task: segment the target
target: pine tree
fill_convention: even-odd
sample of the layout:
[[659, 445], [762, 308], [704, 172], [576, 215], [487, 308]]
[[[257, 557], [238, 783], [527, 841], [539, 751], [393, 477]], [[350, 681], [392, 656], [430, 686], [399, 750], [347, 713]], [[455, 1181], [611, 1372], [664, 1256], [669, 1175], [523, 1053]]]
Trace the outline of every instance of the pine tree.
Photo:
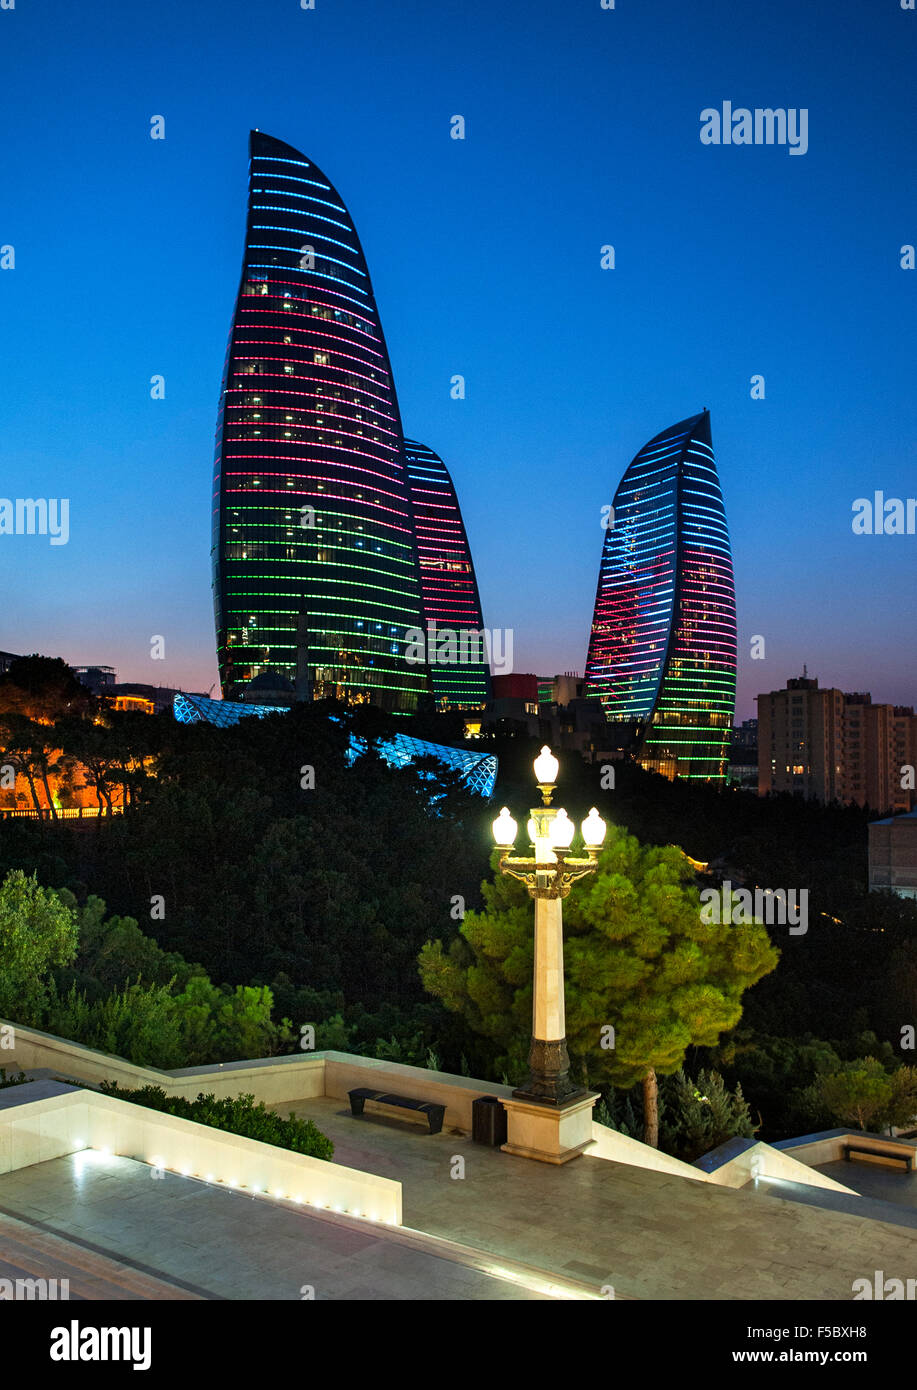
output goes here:
[[[674, 1074], [682, 1066], [688, 1046], [711, 1046], [740, 1020], [743, 992], [776, 966], [778, 955], [762, 925], [704, 922], [693, 871], [679, 848], [643, 846], [622, 828], [610, 825], [597, 872], [578, 885], [564, 902], [567, 1041], [573, 1067], [584, 1084], [643, 1088], [644, 1142], [658, 1145], [658, 1076]], [[491, 1039], [504, 1051], [498, 1062], [518, 1076], [529, 1045], [532, 999], [533, 941], [532, 904], [523, 886], [498, 873], [495, 881], [482, 885], [483, 911], [466, 913], [459, 935], [445, 953], [440, 942], [428, 942], [419, 958], [425, 988], [463, 1016], [471, 1029]]]

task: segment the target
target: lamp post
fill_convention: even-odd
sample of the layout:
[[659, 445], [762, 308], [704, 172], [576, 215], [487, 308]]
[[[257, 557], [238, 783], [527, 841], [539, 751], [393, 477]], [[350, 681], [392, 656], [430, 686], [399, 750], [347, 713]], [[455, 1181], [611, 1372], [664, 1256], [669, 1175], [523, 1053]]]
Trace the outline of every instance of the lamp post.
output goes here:
[[[531, 810], [527, 828], [534, 852], [533, 858], [512, 855], [518, 827], [506, 807], [492, 825], [502, 872], [524, 883], [535, 904], [535, 925], [532, 1035], [529, 1056], [530, 1075], [523, 1088], [513, 1092], [513, 1102], [504, 1102], [509, 1113], [510, 1135], [509, 1151], [560, 1163], [582, 1151], [586, 1143], [567, 1149], [562, 1145], [557, 1127], [553, 1142], [546, 1140], [545, 1129], [532, 1107], [551, 1107], [557, 1112], [583, 1111], [591, 1126], [591, 1109], [597, 1096], [571, 1083], [565, 1029], [562, 903], [575, 881], [595, 871], [606, 828], [594, 807], [581, 826], [587, 857], [575, 857], [569, 852], [576, 828], [564, 809], [550, 806], [560, 764], [545, 746], [533, 765], [543, 804]], [[517, 1110], [527, 1116], [523, 1139], [539, 1141], [512, 1143], [513, 1118]], [[577, 1134], [584, 1132], [580, 1123]]]

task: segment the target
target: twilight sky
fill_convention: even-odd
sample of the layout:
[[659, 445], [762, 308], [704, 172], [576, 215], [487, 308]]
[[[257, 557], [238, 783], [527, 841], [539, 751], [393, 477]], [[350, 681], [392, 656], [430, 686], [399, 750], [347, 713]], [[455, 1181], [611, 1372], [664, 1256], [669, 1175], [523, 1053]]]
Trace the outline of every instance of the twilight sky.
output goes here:
[[[900, 247], [916, 242], [917, 16], [894, 0], [776, 0], [740, 7], [731, 0], [620, 0], [612, 12], [595, 0], [320, 0], [307, 12], [294, 0], [158, 0], [157, 5], [22, 0], [0, 14], [0, 245], [15, 247], [15, 269], [0, 271], [0, 496], [70, 498], [70, 542], [0, 534], [0, 648], [116, 665], [120, 678], [205, 690], [217, 681], [210, 586], [209, 515], [215, 412], [244, 239], [248, 129], [256, 125], [314, 157], [345, 198], [364, 246], [389, 347], [406, 432], [442, 455], [459, 489], [488, 627], [513, 628], [517, 671], [583, 671], [602, 542], [601, 513], [635, 452], [662, 428], [708, 406], [734, 551], [739, 621], [739, 719], [755, 715], [753, 696], [807, 667], [821, 682], [909, 705], [917, 700], [914, 584], [917, 536], [852, 534], [853, 499], [917, 494], [917, 271], [900, 269]], [[701, 145], [701, 110], [732, 106], [808, 109], [808, 153], [792, 156], [787, 146]], [[466, 400], [449, 398], [454, 373], [466, 376]], [[166, 140], [149, 139], [152, 116], [165, 116]], [[150, 659], [151, 636], [165, 636], [166, 660]], [[465, 141], [449, 138], [453, 114], [467, 120]], [[761, 634], [767, 659], [749, 660], [751, 636]], [[602, 245], [615, 246], [616, 269], [600, 269]], [[165, 376], [165, 400], [150, 399], [152, 375]], [[750, 399], [752, 375], [765, 376], [765, 400]]]

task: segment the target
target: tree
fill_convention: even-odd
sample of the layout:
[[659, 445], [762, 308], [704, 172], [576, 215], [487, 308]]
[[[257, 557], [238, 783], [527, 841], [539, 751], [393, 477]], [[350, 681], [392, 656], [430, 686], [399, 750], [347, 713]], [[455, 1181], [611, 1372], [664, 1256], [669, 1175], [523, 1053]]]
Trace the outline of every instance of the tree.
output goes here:
[[917, 1069], [901, 1065], [889, 1073], [881, 1060], [871, 1056], [848, 1061], [838, 1070], [817, 1078], [810, 1089], [813, 1096], [834, 1119], [863, 1130], [870, 1126], [894, 1128], [911, 1124], [917, 1112]]
[[73, 716], [59, 720], [56, 727], [59, 740], [65, 753], [76, 758], [90, 779], [83, 784], [83, 789], [91, 785], [95, 790], [100, 808], [104, 806], [109, 816], [113, 814], [113, 790], [121, 775], [121, 761], [110, 730], [103, 725]]
[[75, 677], [70, 667], [61, 658], [50, 658], [36, 655], [15, 658], [11, 663], [7, 671], [0, 679], [0, 712], [24, 714], [43, 723], [52, 723], [57, 719], [69, 714], [84, 713], [97, 707], [98, 702], [92, 695]]
[[[678, 1071], [689, 1046], [711, 1046], [740, 1020], [743, 992], [776, 966], [778, 954], [759, 923], [738, 925], [703, 921], [692, 869], [678, 848], [643, 846], [623, 828], [611, 825], [596, 872], [565, 900], [566, 1023], [571, 1063], [585, 1084], [607, 1083], [627, 1090], [639, 1081], [643, 1085], [645, 1143], [658, 1145], [657, 1077]], [[530, 1031], [533, 957], [532, 904], [523, 886], [502, 875], [481, 887], [486, 907], [481, 913], [469, 912], [446, 953], [439, 942], [427, 942], [420, 955], [420, 970], [424, 987], [465, 1018], [470, 1028], [494, 1040], [504, 1052], [495, 1062], [518, 1074]]]
[[[59, 769], [51, 760], [54, 747], [54, 738], [50, 727], [23, 714], [10, 712], [0, 714], [0, 741], [10, 764], [24, 775], [28, 784], [34, 807], [40, 817], [46, 808], [53, 820], [57, 818], [49, 777]], [[38, 782], [43, 786], [45, 794], [45, 808], [38, 792]]]
[[144, 984], [167, 985], [175, 981], [180, 991], [192, 975], [205, 975], [202, 966], [190, 963], [177, 953], [162, 951], [154, 938], [142, 933], [135, 918], [106, 915], [106, 903], [100, 898], [91, 894], [81, 908], [70, 890], [60, 889], [59, 894], [62, 901], [76, 913], [79, 947], [70, 971], [57, 971], [57, 985], [65, 990], [74, 982], [80, 990], [87, 989], [92, 997], [120, 989], [135, 980]]
[[917, 1112], [917, 1069], [911, 1066], [899, 1066], [891, 1074], [891, 1094], [884, 1118], [885, 1122], [890, 1128], [903, 1128], [913, 1125]]
[[892, 1082], [881, 1062], [877, 1058], [869, 1057], [846, 1062], [838, 1072], [819, 1076], [813, 1084], [813, 1094], [833, 1117], [846, 1125], [854, 1125], [864, 1131], [870, 1122], [881, 1123], [881, 1115], [888, 1108], [892, 1098]]
[[675, 1075], [666, 1079], [665, 1092], [664, 1149], [689, 1163], [735, 1136], [752, 1137], [757, 1131], [739, 1083], [731, 1093], [718, 1072], [701, 1070], [695, 1079], [687, 1077], [681, 1068]]
[[6, 877], [0, 889], [0, 1015], [25, 1025], [40, 1025], [48, 996], [51, 967], [69, 964], [77, 952], [77, 927], [74, 913], [52, 890], [39, 887], [36, 876], [28, 877], [20, 870], [13, 870]]

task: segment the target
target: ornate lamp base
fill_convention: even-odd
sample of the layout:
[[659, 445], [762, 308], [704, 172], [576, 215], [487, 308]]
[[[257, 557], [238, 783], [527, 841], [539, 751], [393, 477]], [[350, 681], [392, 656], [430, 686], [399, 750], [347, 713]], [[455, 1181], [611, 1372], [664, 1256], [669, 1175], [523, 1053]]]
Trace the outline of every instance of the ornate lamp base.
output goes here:
[[569, 1080], [569, 1057], [565, 1039], [543, 1040], [532, 1037], [528, 1060], [530, 1073], [523, 1087], [513, 1092], [515, 1098], [556, 1106], [572, 1098], [587, 1095], [586, 1090]]

